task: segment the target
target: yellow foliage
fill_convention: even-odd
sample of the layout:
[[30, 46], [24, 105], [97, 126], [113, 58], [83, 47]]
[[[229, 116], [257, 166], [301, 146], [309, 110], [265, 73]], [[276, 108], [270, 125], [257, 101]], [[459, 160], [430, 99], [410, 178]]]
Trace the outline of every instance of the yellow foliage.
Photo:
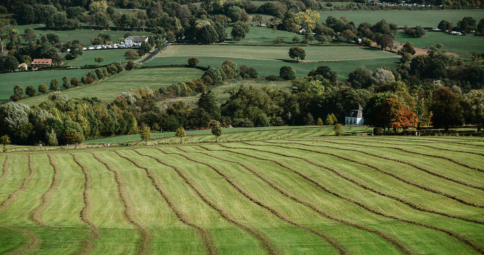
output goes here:
[[307, 29], [314, 29], [320, 17], [320, 14], [318, 13], [313, 12], [311, 9], [308, 9], [304, 12], [300, 12], [296, 15], [295, 20], [298, 23], [304, 28]]
[[89, 5], [89, 8], [91, 12], [96, 13], [105, 13], [108, 7], [106, 1], [97, 1], [99, 2], [94, 2]]

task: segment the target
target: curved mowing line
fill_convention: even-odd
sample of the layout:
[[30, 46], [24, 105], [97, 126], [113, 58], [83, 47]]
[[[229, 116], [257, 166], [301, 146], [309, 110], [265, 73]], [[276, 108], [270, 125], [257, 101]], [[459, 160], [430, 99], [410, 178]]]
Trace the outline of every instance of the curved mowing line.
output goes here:
[[[465, 217], [460, 216], [434, 210], [428, 209], [417, 204], [411, 201], [385, 192], [362, 183], [346, 175], [341, 171], [318, 163], [318, 162], [305, 158], [276, 152], [268, 151], [262, 149], [250, 148], [242, 148], [244, 149], [253, 150], [272, 154], [285, 157], [295, 158], [306, 162], [313, 165], [327, 170], [332, 172], [342, 178], [353, 183], [358, 186], [382, 196], [389, 198], [407, 205], [415, 209], [423, 212], [436, 214], [442, 216], [458, 219], [473, 223], [484, 225], [484, 221]], [[254, 146], [253, 144], [244, 143], [248, 145]]]
[[[408, 140], [416, 142], [428, 141], [432, 141], [436, 143], [445, 143], [456, 144], [469, 146], [480, 147], [484, 147], [483, 145], [467, 144], [469, 143], [456, 142], [447, 140], [441, 141], [443, 140], [427, 139], [423, 139], [419, 140], [415, 139], [406, 139], [408, 142]], [[402, 141], [404, 141], [405, 140], [393, 138], [391, 139]], [[484, 142], [483, 140], [478, 141], [480, 142]]]
[[257, 230], [238, 221], [219, 206], [205, 194], [203, 190], [179, 167], [169, 164], [158, 158], [150, 155], [145, 155], [156, 160], [161, 164], [169, 167], [175, 170], [180, 177], [184, 180], [186, 184], [192, 188], [203, 201], [213, 209], [219, 213], [221, 217], [233, 224], [245, 230], [250, 233], [260, 241], [265, 249], [269, 254], [279, 254], [279, 251], [275, 247], [271, 240], [263, 234], [258, 231]]
[[319, 128], [317, 131], [301, 136], [302, 137], [298, 137], [298, 139], [305, 138], [309, 136], [315, 135], [316, 134], [322, 131], [323, 129], [323, 127]]
[[175, 148], [183, 152], [183, 153], [187, 153], [190, 152], [185, 149], [186, 148], [181, 149], [183, 148], [179, 146], [176, 146]]
[[126, 191], [124, 182], [123, 182], [121, 174], [116, 170], [108, 163], [101, 158], [100, 156], [95, 153], [92, 153], [95, 159], [104, 165], [109, 171], [114, 173], [116, 182], [118, 187], [118, 193], [122, 201], [125, 208], [124, 213], [125, 218], [140, 231], [141, 237], [139, 250], [138, 250], [137, 254], [149, 254], [149, 249], [151, 237], [150, 231], [144, 226], [139, 223], [134, 216], [133, 207], [129, 199], [127, 191]]
[[224, 174], [222, 170], [217, 167], [211, 165], [197, 160], [192, 159], [184, 155], [180, 154], [180, 156], [185, 158], [189, 161], [204, 165], [213, 170], [218, 174], [224, 178], [227, 183], [228, 183], [241, 194], [253, 203], [269, 211], [269, 212], [283, 221], [294, 226], [305, 230], [322, 238], [330, 244], [337, 250], [339, 254], [348, 254], [347, 250], [333, 238], [321, 232], [295, 222], [290, 219], [277, 210], [269, 206], [262, 201], [253, 196], [243, 188], [230, 177], [228, 175]]
[[42, 213], [47, 207], [50, 203], [51, 197], [54, 191], [59, 187], [60, 183], [60, 172], [56, 162], [54, 158], [51, 154], [48, 154], [49, 160], [50, 163], [53, 168], [54, 173], [53, 175], [51, 184], [49, 188], [43, 195], [41, 204], [33, 210], [29, 216], [29, 219], [37, 224], [37, 225], [47, 227], [58, 229], [62, 229], [62, 228], [49, 225], [45, 223], [41, 220], [41, 215]]
[[297, 149], [299, 150], [328, 155], [348, 161], [354, 163], [366, 166], [386, 175], [390, 176], [394, 178], [407, 184], [435, 194], [441, 195], [459, 202], [463, 204], [479, 208], [484, 208], [484, 206], [473, 203], [474, 202], [467, 201], [454, 195], [450, 194], [437, 190], [431, 188], [426, 186], [415, 183], [396, 174], [387, 171], [379, 167], [366, 163], [362, 162], [343, 156], [331, 153], [297, 147], [284, 146], [273, 143], [267, 143], [273, 146], [288, 149]]
[[29, 241], [27, 245], [23, 248], [20, 250], [16, 252], [10, 253], [10, 255], [19, 255], [32, 252], [32, 251], [36, 250], [39, 245], [41, 241], [40, 240], [33, 232], [26, 230], [14, 227], [6, 226], [0, 226], [0, 227], [9, 229], [21, 232], [26, 235], [29, 239]]
[[[198, 232], [201, 236], [205, 246], [207, 253], [215, 255], [219, 253], [217, 250], [211, 235], [208, 230], [192, 222], [188, 216], [180, 209], [175, 201], [168, 193], [159, 182], [156, 178], [152, 170], [143, 166], [135, 161], [121, 154], [117, 150], [115, 152], [118, 156], [125, 159], [129, 161], [137, 167], [141, 169], [145, 170], [147, 177], [151, 180], [152, 184], [157, 190], [161, 197], [165, 200], [169, 207], [174, 213], [180, 222], [192, 228]], [[145, 155], [136, 150], [131, 150], [141, 156], [145, 156]]]
[[[331, 219], [336, 220], [347, 225], [376, 234], [396, 247], [405, 254], [416, 254], [408, 247], [395, 237], [391, 235], [384, 232], [361, 225], [347, 220], [341, 219], [337, 217], [329, 215], [315, 207], [312, 209], [318, 209], [317, 212], [323, 216]], [[346, 200], [358, 206], [362, 207], [367, 210], [374, 210], [360, 203], [343, 195], [342, 195], [331, 190], [314, 179], [282, 163], [272, 160], [262, 158], [255, 156], [250, 155], [237, 151], [225, 150], [225, 151], [251, 158], [253, 158], [274, 163], [300, 176], [311, 183], [315, 185], [319, 188], [328, 193], [341, 199]], [[382, 214], [376, 213], [378, 215], [383, 216]], [[234, 148], [227, 147], [226, 148], [232, 149]], [[226, 147], [221, 145], [219, 146]]]
[[[33, 160], [32, 155], [29, 155], [29, 160], [28, 164], [29, 170], [29, 174], [28, 176], [24, 178], [19, 188], [13, 192], [8, 195], [7, 199], [0, 204], [0, 212], [1, 212], [9, 206], [12, 201], [14, 201], [17, 195], [22, 192], [26, 189], [30, 180], [35, 174], [35, 172], [33, 166]], [[7, 168], [9, 162], [7, 162]]]
[[9, 154], [8, 156], [7, 154], [7, 156], [4, 162], [2, 169], [2, 175], [0, 176], [0, 180], [4, 179], [8, 174], [10, 159], [11, 159]]
[[[481, 190], [484, 190], [484, 187], [472, 184], [456, 179], [454, 179], [433, 171], [417, 164], [406, 161], [388, 157], [364, 151], [347, 148], [342, 148], [326, 146], [318, 144], [314, 146], [332, 149], [344, 150], [348, 151], [352, 151], [368, 155], [392, 161], [399, 163], [405, 164], [422, 171], [437, 177], [459, 184], [469, 187]], [[363, 145], [354, 143], [345, 143], [350, 145], [371, 147], [389, 149], [394, 149], [409, 153], [416, 154], [422, 156], [429, 156], [438, 158], [442, 159], [446, 159], [452, 162], [462, 166], [466, 166], [466, 164], [462, 163], [463, 164], [455, 163], [459, 161], [439, 156], [430, 155], [416, 152], [409, 151], [404, 149], [393, 147], [382, 147], [369, 145], [367, 144]], [[334, 142], [324, 141], [328, 143], [333, 143], [341, 145], [341, 143], [336, 143]], [[472, 168], [468, 167], [472, 170], [477, 170]], [[302, 144], [301, 142], [296, 144]]]
[[341, 199], [345, 200], [354, 204], [376, 215], [391, 219], [405, 223], [426, 228], [436, 231], [444, 233], [448, 235], [465, 244], [479, 253], [484, 254], [484, 249], [481, 245], [458, 233], [450, 230], [422, 223], [401, 218], [378, 210], [358, 201], [333, 191], [316, 180], [308, 176], [285, 164], [274, 160], [266, 159], [260, 157], [238, 152], [231, 151], [231, 152], [249, 157], [255, 158], [261, 160], [272, 162], [300, 176], [310, 182], [314, 184], [321, 189]]
[[74, 161], [81, 169], [85, 179], [84, 184], [83, 198], [84, 206], [80, 213], [80, 217], [82, 221], [90, 227], [91, 231], [91, 237], [83, 240], [83, 245], [81, 251], [77, 254], [87, 254], [94, 249], [94, 245], [93, 241], [101, 238], [101, 235], [98, 226], [93, 223], [90, 218], [90, 214], [92, 206], [91, 189], [92, 191], [92, 179], [87, 168], [79, 159], [76, 155], [71, 153]]

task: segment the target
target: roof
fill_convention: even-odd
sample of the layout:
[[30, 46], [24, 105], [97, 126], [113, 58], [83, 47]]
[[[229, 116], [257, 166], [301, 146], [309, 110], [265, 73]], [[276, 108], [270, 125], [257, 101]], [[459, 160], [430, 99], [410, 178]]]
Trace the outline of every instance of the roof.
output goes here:
[[350, 110], [347, 115], [346, 117], [350, 117], [361, 118], [363, 117], [363, 113], [362, 115], [363, 106], [362, 108], [361, 105], [358, 105], [358, 108], [353, 110]]
[[147, 37], [134, 36], [130, 36], [125, 39], [131, 38], [130, 39], [134, 42], [147, 42], [145, 41], [149, 38]]
[[52, 59], [34, 59], [32, 63], [33, 64], [47, 64], [51, 65], [52, 63]]

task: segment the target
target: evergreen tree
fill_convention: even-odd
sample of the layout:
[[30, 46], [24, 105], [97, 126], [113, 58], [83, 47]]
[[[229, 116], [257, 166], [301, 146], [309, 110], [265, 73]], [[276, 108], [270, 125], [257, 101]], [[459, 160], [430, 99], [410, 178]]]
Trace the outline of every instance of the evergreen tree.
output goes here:
[[325, 125], [324, 124], [321, 118], [318, 118], [317, 123], [318, 127], [319, 126]]
[[210, 90], [207, 92], [202, 93], [198, 102], [198, 106], [203, 109], [210, 114], [211, 118], [215, 120], [220, 120], [221, 118], [221, 110], [216, 97], [214, 93]]
[[325, 124], [328, 125], [333, 125], [334, 123], [333, 119], [332, 114], [328, 114], [326, 118]]

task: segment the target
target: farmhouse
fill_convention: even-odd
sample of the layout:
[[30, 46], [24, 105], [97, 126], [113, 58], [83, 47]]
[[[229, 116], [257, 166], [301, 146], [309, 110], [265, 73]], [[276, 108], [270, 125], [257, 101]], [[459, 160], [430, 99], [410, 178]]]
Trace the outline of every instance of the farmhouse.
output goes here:
[[36, 68], [47, 66], [51, 66], [52, 64], [52, 59], [34, 59], [32, 63], [32, 67], [35, 68]]
[[363, 108], [359, 105], [357, 109], [349, 111], [348, 115], [345, 118], [345, 124], [348, 125], [363, 125], [364, 123], [364, 121], [362, 113]]
[[19, 69], [17, 70], [28, 70], [28, 65], [25, 63], [21, 63], [18, 67]]
[[132, 36], [130, 36], [125, 39], [125, 42], [124, 42], [127, 47], [132, 47], [135, 43], [140, 45], [143, 42], [148, 42], [149, 37]]

